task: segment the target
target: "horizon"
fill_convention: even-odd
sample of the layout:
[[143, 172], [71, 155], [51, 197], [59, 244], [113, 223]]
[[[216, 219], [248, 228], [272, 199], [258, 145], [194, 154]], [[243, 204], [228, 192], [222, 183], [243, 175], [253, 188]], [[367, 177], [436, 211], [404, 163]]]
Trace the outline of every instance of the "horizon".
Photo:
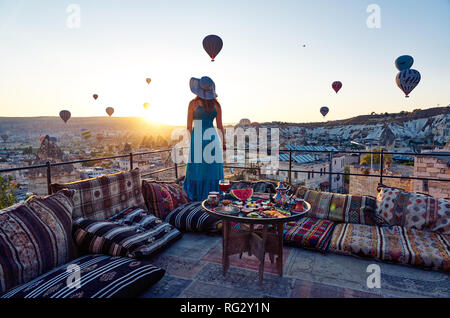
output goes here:
[[[145, 117], [149, 122], [177, 126], [185, 126], [188, 102], [194, 97], [188, 86], [190, 77], [211, 76], [216, 83], [218, 98], [223, 108], [223, 121], [228, 124], [237, 123], [242, 117], [257, 122], [276, 121], [302, 123], [334, 121], [372, 113], [411, 111], [424, 105], [447, 105], [450, 100], [448, 90], [450, 83], [449, 43], [450, 23], [447, 17], [450, 7], [450, 1], [441, 0], [431, 3], [400, 1], [377, 1], [380, 11], [380, 28], [369, 28], [367, 24], [369, 1], [346, 3], [335, 1], [286, 1], [277, 4], [253, 1], [242, 3], [236, 1], [224, 2], [198, 1], [192, 4], [179, 1], [164, 2], [135, 1], [132, 6], [116, 1], [76, 1], [80, 9], [80, 28], [67, 28], [67, 20], [72, 13], [67, 2], [55, 4], [21, 1], [0, 2], [0, 39], [3, 47], [0, 56], [0, 105], [0, 117], [57, 117], [61, 109], [69, 109], [74, 117], [106, 117], [105, 108], [110, 105], [116, 109], [113, 117]], [[395, 58], [405, 54], [414, 56], [414, 66], [422, 75], [422, 80], [407, 100], [395, 83]], [[222, 37], [225, 45], [213, 64], [200, 43], [207, 34], [216, 34]], [[343, 86], [337, 95], [330, 87], [334, 80], [342, 80]], [[324, 120], [318, 109], [325, 105], [331, 109]], [[212, 12], [216, 18], [210, 21], [203, 18]], [[141, 105], [150, 101], [150, 108], [147, 112]], [[149, 86], [145, 81], [146, 77], [153, 78]], [[99, 94], [98, 100], [92, 99], [92, 94]]]

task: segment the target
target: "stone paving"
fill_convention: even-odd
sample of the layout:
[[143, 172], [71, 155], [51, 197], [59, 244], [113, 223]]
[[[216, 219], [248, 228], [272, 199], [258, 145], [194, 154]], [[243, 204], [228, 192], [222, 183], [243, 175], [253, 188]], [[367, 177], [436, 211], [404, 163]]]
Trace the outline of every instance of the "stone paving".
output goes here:
[[[238, 255], [230, 258], [230, 268], [226, 276], [222, 276], [221, 257], [222, 249], [221, 236], [192, 233], [185, 233], [182, 238], [152, 260], [154, 264], [166, 269], [166, 275], [142, 296], [148, 298], [171, 298], [175, 297], [192, 298], [206, 297], [237, 298], [290, 297], [298, 298], [317, 297], [345, 298], [352, 297], [450, 297], [450, 275], [440, 272], [429, 271], [406, 266], [390, 264], [347, 256], [328, 254], [285, 246], [284, 251], [284, 273], [283, 278], [276, 274], [276, 269], [267, 256], [263, 285], [258, 284], [258, 263], [256, 258], [245, 255], [240, 260]], [[371, 264], [378, 264], [381, 269], [381, 288], [368, 289], [366, 285], [368, 275], [367, 266]]]

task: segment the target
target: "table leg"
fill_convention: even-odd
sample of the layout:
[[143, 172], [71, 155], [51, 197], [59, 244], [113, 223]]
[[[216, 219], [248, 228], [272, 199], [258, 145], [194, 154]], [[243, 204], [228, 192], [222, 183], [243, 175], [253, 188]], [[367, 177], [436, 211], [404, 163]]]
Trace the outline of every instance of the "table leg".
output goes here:
[[263, 280], [264, 267], [265, 257], [265, 250], [266, 246], [267, 234], [268, 225], [264, 225], [262, 235], [262, 244], [260, 247], [261, 249], [258, 254], [259, 254], [260, 258], [259, 273], [259, 284], [262, 284]]
[[281, 277], [283, 276], [283, 226], [284, 228], [283, 223], [279, 223], [277, 226], [278, 246], [278, 253], [277, 262], [278, 272]]
[[226, 220], [223, 220], [223, 240], [222, 238], [223, 247], [222, 245], [223, 251], [222, 259], [223, 271], [223, 275], [225, 276], [229, 267], [229, 262], [228, 249], [230, 230], [230, 222]]

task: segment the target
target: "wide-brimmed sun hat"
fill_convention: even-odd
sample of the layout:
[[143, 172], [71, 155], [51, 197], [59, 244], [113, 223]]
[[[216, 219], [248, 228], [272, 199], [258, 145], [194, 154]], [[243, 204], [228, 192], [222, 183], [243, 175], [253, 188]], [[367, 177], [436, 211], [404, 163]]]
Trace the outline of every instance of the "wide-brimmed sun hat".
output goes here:
[[218, 96], [215, 91], [215, 85], [214, 81], [210, 78], [206, 76], [203, 77], [199, 79], [197, 78], [191, 78], [190, 81], [190, 88], [193, 93], [199, 97], [208, 100], [214, 99]]

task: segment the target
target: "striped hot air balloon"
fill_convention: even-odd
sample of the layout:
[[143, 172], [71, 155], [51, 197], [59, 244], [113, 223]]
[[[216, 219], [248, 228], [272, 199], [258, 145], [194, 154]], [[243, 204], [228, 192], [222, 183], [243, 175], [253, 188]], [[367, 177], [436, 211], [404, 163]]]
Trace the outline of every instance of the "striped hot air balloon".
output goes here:
[[223, 46], [223, 42], [221, 38], [219, 36], [215, 35], [207, 35], [203, 40], [203, 47], [208, 54], [211, 58], [212, 63], [213, 62], [215, 58], [219, 53], [221, 50]]
[[66, 123], [67, 123], [67, 121], [71, 118], [71, 114], [70, 111], [66, 110], [62, 110], [59, 114], [62, 120]]
[[329, 110], [330, 109], [326, 106], [324, 106], [320, 108], [320, 112], [324, 117], [328, 114]]
[[81, 130], [81, 134], [82, 138], [86, 140], [90, 138], [91, 137], [91, 133], [88, 129], [84, 128], [82, 129]]
[[406, 69], [399, 72], [396, 77], [396, 82], [399, 88], [405, 93], [405, 98], [409, 97], [409, 93], [417, 86], [421, 79], [421, 75], [420, 74], [417, 70], [411, 69]]

